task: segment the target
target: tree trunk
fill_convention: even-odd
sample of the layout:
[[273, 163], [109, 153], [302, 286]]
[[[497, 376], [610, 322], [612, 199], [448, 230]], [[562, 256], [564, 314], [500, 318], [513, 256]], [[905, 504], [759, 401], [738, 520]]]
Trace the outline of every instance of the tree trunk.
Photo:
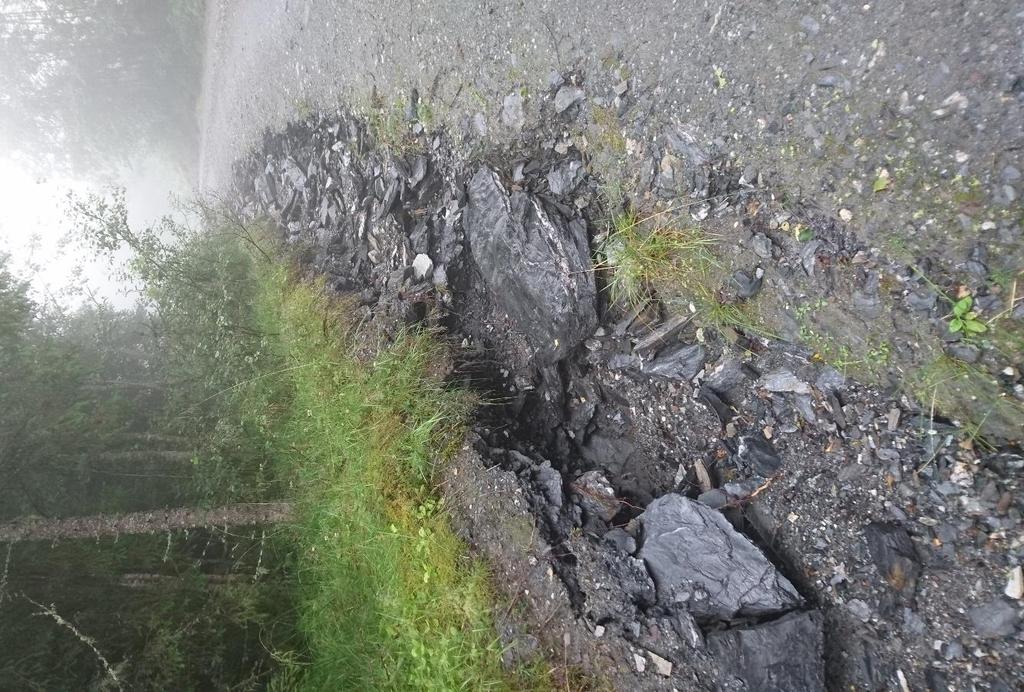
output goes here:
[[[120, 585], [128, 588], [139, 589], [156, 587], [168, 590], [181, 587], [185, 580], [182, 576], [151, 573], [127, 573], [120, 576]], [[231, 574], [203, 574], [202, 577], [207, 585], [212, 586], [252, 583], [254, 577], [250, 574], [235, 573]]]
[[188, 447], [194, 443], [194, 440], [183, 436], [152, 433], [124, 433], [119, 436], [120, 441], [130, 444], [136, 444], [151, 445], [158, 444], [163, 445], [168, 449], [174, 447], [179, 449]]
[[98, 461], [109, 462], [126, 462], [139, 463], [152, 462], [176, 464], [190, 464], [194, 453], [189, 451], [173, 450], [147, 450], [133, 450], [114, 452], [105, 452], [97, 454], [94, 458]]
[[230, 505], [212, 509], [180, 508], [112, 515], [99, 515], [60, 519], [22, 519], [0, 524], [0, 543], [10, 543], [29, 540], [63, 540], [107, 537], [128, 534], [151, 534], [186, 529], [224, 525], [241, 526], [280, 523], [291, 517], [292, 507], [289, 503], [255, 503]]

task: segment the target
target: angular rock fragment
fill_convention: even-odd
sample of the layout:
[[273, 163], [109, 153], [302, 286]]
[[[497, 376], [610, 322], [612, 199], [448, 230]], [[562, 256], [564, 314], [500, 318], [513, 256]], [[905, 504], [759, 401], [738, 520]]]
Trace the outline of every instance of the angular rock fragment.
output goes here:
[[771, 441], [766, 438], [761, 431], [752, 434], [740, 436], [737, 447], [736, 458], [740, 466], [745, 467], [750, 471], [766, 478], [773, 476], [781, 467], [782, 460]]
[[547, 175], [547, 179], [550, 191], [556, 195], [563, 195], [571, 193], [583, 180], [586, 172], [581, 161], [573, 160], [564, 163], [552, 169]]
[[523, 96], [518, 92], [512, 92], [505, 96], [502, 106], [501, 113], [501, 119], [503, 124], [508, 127], [515, 130], [522, 129], [524, 122]]
[[702, 649], [705, 645], [705, 640], [702, 631], [692, 615], [684, 611], [678, 611], [672, 615], [671, 625], [672, 630], [684, 641], [691, 647], [695, 649]]
[[497, 306], [508, 313], [518, 328], [536, 350], [541, 362], [555, 362], [594, 332], [597, 325], [596, 291], [585, 226], [581, 223], [566, 222], [559, 216], [548, 212], [537, 199], [522, 192], [507, 193], [493, 171], [484, 167], [475, 174], [468, 186], [470, 200], [465, 223], [471, 253]]
[[865, 536], [870, 554], [881, 576], [892, 589], [908, 600], [913, 598], [921, 568], [913, 542], [906, 530], [892, 522], [873, 522], [866, 527]]
[[811, 393], [811, 389], [809, 384], [801, 380], [788, 370], [777, 370], [764, 376], [761, 381], [762, 385], [771, 392], [789, 392], [806, 395]]
[[734, 410], [723, 401], [719, 396], [711, 387], [705, 385], [700, 387], [699, 394], [701, 398], [717, 415], [723, 427], [729, 423], [735, 415]]
[[562, 113], [584, 98], [584, 94], [583, 90], [577, 87], [569, 86], [563, 86], [558, 91], [555, 97], [554, 104], [556, 113]]
[[605, 543], [613, 546], [618, 551], [631, 556], [636, 550], [636, 542], [634, 538], [623, 529], [616, 527], [604, 534], [603, 539]]
[[571, 484], [571, 488], [581, 507], [588, 517], [595, 517], [607, 523], [619, 512], [620, 504], [614, 490], [601, 471], [593, 470], [583, 474]]
[[746, 379], [741, 361], [728, 355], [723, 355], [708, 375], [705, 384], [724, 401], [731, 402], [742, 398], [740, 390]]
[[703, 367], [705, 360], [705, 349], [699, 344], [692, 344], [664, 350], [652, 361], [643, 365], [642, 369], [644, 373], [675, 380], [688, 381], [697, 375]]
[[990, 602], [968, 610], [967, 614], [976, 632], [980, 637], [993, 639], [1009, 636], [1015, 631], [1018, 620], [1017, 610], [1001, 598], [996, 598]]
[[732, 277], [732, 282], [737, 292], [737, 296], [742, 299], [749, 299], [755, 297], [761, 290], [763, 283], [763, 271], [759, 268], [753, 275], [741, 270], [735, 272]]
[[656, 673], [664, 677], [669, 677], [672, 675], [673, 665], [671, 662], [652, 652], [648, 652], [648, 657], [654, 665]]
[[667, 320], [655, 330], [643, 338], [638, 340], [635, 345], [635, 351], [639, 353], [658, 348], [669, 343], [679, 332], [684, 327], [693, 319], [693, 315], [679, 314]]
[[1024, 571], [1020, 565], [1010, 568], [1007, 574], [1007, 582], [1004, 591], [1005, 595], [1016, 600], [1022, 600], [1024, 597]]
[[738, 679], [751, 692], [811, 692], [825, 689], [824, 673], [822, 615], [816, 611], [789, 614], [777, 620], [754, 627], [729, 630], [708, 635], [708, 645], [719, 661], [725, 675]]
[[741, 616], [756, 616], [781, 612], [799, 606], [803, 602], [793, 585], [781, 575], [753, 543], [734, 529], [721, 513], [678, 494], [668, 494], [652, 502], [640, 518], [643, 525], [643, 543], [639, 553], [654, 578], [659, 602], [666, 605], [680, 604], [697, 617], [729, 619]]

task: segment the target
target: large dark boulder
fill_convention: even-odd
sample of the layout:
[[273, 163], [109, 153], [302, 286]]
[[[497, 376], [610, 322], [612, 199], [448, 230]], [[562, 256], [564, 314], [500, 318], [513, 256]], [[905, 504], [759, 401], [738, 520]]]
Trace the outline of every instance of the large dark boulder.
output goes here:
[[535, 197], [519, 190], [508, 194], [492, 170], [484, 167], [475, 174], [468, 185], [469, 203], [464, 225], [472, 256], [497, 307], [507, 313], [519, 331], [535, 351], [534, 355], [542, 365], [559, 360], [597, 328], [596, 290], [585, 223], [581, 218], [567, 221], [557, 212], [548, 209]]
[[652, 502], [640, 517], [643, 525], [643, 543], [639, 555], [644, 561], [656, 584], [658, 600], [665, 605], [680, 605], [698, 618], [730, 619], [746, 616], [759, 616], [783, 612], [800, 605], [803, 601], [794, 587], [750, 540], [735, 530], [720, 512], [678, 494], [668, 494]]
[[777, 620], [753, 627], [736, 629], [713, 633], [708, 636], [708, 646], [718, 660], [724, 676], [742, 681], [742, 689], [759, 692], [819, 692], [825, 689], [824, 672], [822, 615], [816, 611], [789, 614]]

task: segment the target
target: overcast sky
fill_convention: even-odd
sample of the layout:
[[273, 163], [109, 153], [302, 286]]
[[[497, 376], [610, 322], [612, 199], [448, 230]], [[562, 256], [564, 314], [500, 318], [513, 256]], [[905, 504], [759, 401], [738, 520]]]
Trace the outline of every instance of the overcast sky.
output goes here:
[[[105, 261], [99, 262], [85, 256], [74, 246], [63, 247], [61, 241], [71, 228], [65, 216], [68, 191], [80, 194], [101, 189], [101, 185], [58, 175], [38, 176], [11, 158], [0, 158], [0, 250], [11, 255], [13, 268], [20, 276], [31, 279], [35, 299], [53, 298], [68, 306], [76, 305], [82, 298], [75, 291], [84, 283], [97, 295], [119, 305], [129, 305], [133, 300], [113, 278], [113, 274]], [[122, 169], [117, 183], [125, 187], [130, 225], [137, 226], [147, 224], [172, 211], [171, 196], [188, 196], [188, 182], [180, 171], [154, 156], [130, 168]]]

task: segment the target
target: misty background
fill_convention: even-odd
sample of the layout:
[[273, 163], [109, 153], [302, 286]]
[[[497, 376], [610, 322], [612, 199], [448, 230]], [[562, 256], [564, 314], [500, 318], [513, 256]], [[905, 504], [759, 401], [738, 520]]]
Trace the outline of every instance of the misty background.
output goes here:
[[9, 0], [0, 3], [0, 250], [10, 256], [9, 268], [30, 281], [35, 299], [76, 306], [89, 295], [123, 305], [131, 302], [104, 263], [88, 258], [77, 248], [62, 241], [69, 230], [68, 193], [80, 196], [123, 187], [131, 224], [144, 225], [177, 211], [173, 200], [189, 196], [195, 177], [198, 154], [197, 104], [201, 80], [204, 3], [200, 0], [170, 0], [163, 2], [108, 0]]

